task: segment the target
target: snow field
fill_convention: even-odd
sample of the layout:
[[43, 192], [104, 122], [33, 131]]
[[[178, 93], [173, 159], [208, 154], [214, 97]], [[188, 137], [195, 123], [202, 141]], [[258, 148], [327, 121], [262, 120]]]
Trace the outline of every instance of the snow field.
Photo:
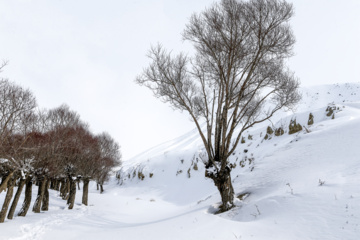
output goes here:
[[[0, 239], [133, 239], [263, 239], [342, 239], [357, 240], [360, 235], [360, 157], [359, 153], [360, 117], [360, 83], [319, 86], [302, 90], [303, 98], [295, 113], [279, 112], [272, 120], [251, 129], [245, 135], [245, 144], [239, 144], [237, 151], [230, 159], [236, 166], [231, 173], [236, 194], [249, 193], [243, 200], [236, 199], [236, 207], [229, 211], [218, 215], [212, 215], [220, 201], [220, 196], [212, 181], [204, 177], [204, 167], [201, 160], [202, 144], [195, 130], [183, 136], [153, 148], [125, 162], [120, 172], [120, 180], [114, 176], [106, 186], [104, 194], [99, 194], [94, 183], [90, 185], [89, 200], [90, 206], [81, 206], [81, 191], [77, 192], [75, 209], [67, 210], [65, 201], [59, 198], [57, 192], [51, 191], [50, 210], [36, 215], [30, 209], [27, 218], [17, 217], [0, 225]], [[294, 118], [307, 129], [291, 135], [287, 133], [290, 120]], [[281, 136], [271, 135], [268, 140], [264, 140], [267, 126], [284, 128], [285, 134]], [[326, 110], [329, 104], [335, 108], [335, 118], [326, 116]], [[310, 111], [314, 116], [314, 124], [308, 127], [307, 123]], [[0, 203], [6, 194], [2, 193], [0, 197]], [[37, 190], [33, 189], [33, 202]], [[241, 168], [241, 161], [246, 164]], [[247, 139], [250, 133], [252, 140]], [[141, 181], [141, 173], [145, 177]]]

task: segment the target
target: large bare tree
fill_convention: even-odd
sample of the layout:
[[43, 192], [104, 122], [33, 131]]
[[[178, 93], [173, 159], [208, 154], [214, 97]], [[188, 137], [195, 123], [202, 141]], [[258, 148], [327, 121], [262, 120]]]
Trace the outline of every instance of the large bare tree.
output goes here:
[[20, 130], [17, 128], [22, 125], [19, 124], [24, 116], [35, 109], [36, 105], [36, 100], [34, 96], [31, 91], [15, 84], [9, 81], [4, 79], [0, 79], [0, 142], [5, 142], [7, 137], [13, 133]]
[[[292, 54], [292, 50], [295, 40], [290, 26], [288, 22], [294, 14], [292, 4], [278, 0], [252, 0], [248, 1], [222, 0], [199, 14], [193, 14], [182, 35], [184, 40], [190, 41], [194, 45], [195, 55], [190, 57], [182, 53], [175, 56], [168, 52], [160, 45], [151, 48], [148, 55], [151, 60], [150, 64], [136, 80], [138, 84], [146, 86], [154, 92], [155, 96], [175, 108], [189, 113], [197, 128], [203, 142], [207, 155], [206, 171], [205, 175], [213, 180], [221, 195], [222, 201], [221, 211], [225, 211], [233, 207], [234, 191], [231, 181], [229, 157], [235, 150], [244, 131], [257, 124], [265, 121], [272, 117], [275, 112], [283, 108], [291, 108], [301, 99], [298, 90], [299, 82], [291, 71], [286, 67], [285, 62]], [[206, 128], [200, 127], [203, 120], [206, 124]]]

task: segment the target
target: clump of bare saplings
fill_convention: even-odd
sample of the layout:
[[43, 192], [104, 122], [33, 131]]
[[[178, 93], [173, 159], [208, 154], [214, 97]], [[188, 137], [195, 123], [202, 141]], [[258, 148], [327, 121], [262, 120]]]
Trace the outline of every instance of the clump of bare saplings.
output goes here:
[[[12, 219], [21, 195], [25, 190], [25, 196], [21, 210], [15, 214], [25, 217], [32, 203], [32, 190], [34, 183], [38, 188], [37, 198], [33, 201], [32, 211], [36, 213], [49, 210], [49, 189], [59, 191], [59, 195], [66, 201], [69, 209], [74, 207], [75, 196], [78, 183], [83, 181], [83, 190], [82, 203], [88, 206], [88, 191], [90, 179], [96, 181], [103, 192], [103, 185], [108, 179], [113, 167], [120, 165], [121, 161], [120, 147], [108, 133], [96, 135], [90, 132], [88, 124], [84, 123], [76, 112], [70, 110], [68, 106], [64, 105], [54, 109], [37, 111], [36, 99], [30, 91], [4, 79], [0, 79], [0, 194], [6, 194], [0, 213], [0, 222], [4, 222], [5, 218]], [[15, 186], [18, 186], [14, 197], [13, 195]]]

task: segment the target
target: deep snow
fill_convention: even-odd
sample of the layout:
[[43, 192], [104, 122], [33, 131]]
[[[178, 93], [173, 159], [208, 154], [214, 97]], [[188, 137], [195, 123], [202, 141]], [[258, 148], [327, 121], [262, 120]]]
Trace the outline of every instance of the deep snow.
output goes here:
[[[74, 210], [67, 210], [65, 202], [59, 198], [57, 192], [51, 191], [50, 211], [37, 214], [30, 212], [26, 218], [16, 217], [0, 225], [0, 239], [91, 239], [299, 239], [360, 239], [360, 156], [358, 150], [360, 146], [360, 82], [350, 84], [317, 86], [302, 89], [303, 97], [295, 112], [280, 112], [269, 122], [256, 126], [244, 135], [246, 142], [240, 145], [231, 159], [238, 166], [231, 172], [236, 194], [249, 193], [245, 199], [236, 201], [236, 207], [228, 212], [217, 215], [213, 214], [221, 199], [212, 181], [204, 177], [204, 167], [201, 160], [202, 144], [195, 129], [183, 136], [153, 148], [125, 162], [120, 172], [120, 180], [113, 177], [105, 187], [105, 194], [99, 194], [92, 183], [89, 198], [90, 206], [81, 206], [81, 192], [77, 191], [76, 204]], [[284, 127], [285, 134], [281, 136], [270, 136], [270, 140], [264, 140], [267, 126]], [[292, 135], [287, 133], [289, 122], [294, 119], [308, 129]], [[326, 110], [329, 105], [336, 109], [334, 118], [326, 116]], [[308, 127], [307, 123], [310, 111], [314, 116], [314, 124]], [[145, 178], [140, 181], [139, 169]], [[6, 194], [2, 193], [0, 199], [0, 204]], [[247, 139], [250, 134], [253, 140]], [[35, 200], [36, 188], [33, 192]]]

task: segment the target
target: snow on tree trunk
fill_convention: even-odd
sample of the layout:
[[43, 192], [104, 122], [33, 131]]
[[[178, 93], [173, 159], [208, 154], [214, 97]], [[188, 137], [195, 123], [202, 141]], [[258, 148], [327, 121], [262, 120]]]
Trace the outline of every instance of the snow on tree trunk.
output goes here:
[[228, 167], [224, 167], [226, 168], [215, 173], [211, 171], [206, 170], [205, 176], [212, 179], [213, 180], [216, 187], [217, 187], [219, 191], [221, 196], [222, 204], [220, 207], [220, 211], [218, 212], [224, 212], [234, 207], [234, 191], [231, 180], [231, 173], [230, 175], [231, 169]]
[[18, 188], [12, 203], [7, 217], [9, 219], [13, 219], [14, 213], [19, 200], [21, 194], [23, 190], [23, 188], [25, 184], [25, 179], [21, 178], [19, 184]]
[[26, 183], [25, 194], [25, 198], [21, 209], [19, 213], [18, 212], [18, 216], [22, 216], [25, 217], [29, 208], [31, 203], [32, 193], [32, 187], [33, 183], [32, 182], [31, 177], [28, 177]]
[[216, 180], [214, 181], [221, 195], [222, 203], [221, 207], [220, 208], [222, 212], [226, 211], [230, 209], [234, 206], [234, 190], [232, 185], [230, 173], [229, 174], [218, 180]]

